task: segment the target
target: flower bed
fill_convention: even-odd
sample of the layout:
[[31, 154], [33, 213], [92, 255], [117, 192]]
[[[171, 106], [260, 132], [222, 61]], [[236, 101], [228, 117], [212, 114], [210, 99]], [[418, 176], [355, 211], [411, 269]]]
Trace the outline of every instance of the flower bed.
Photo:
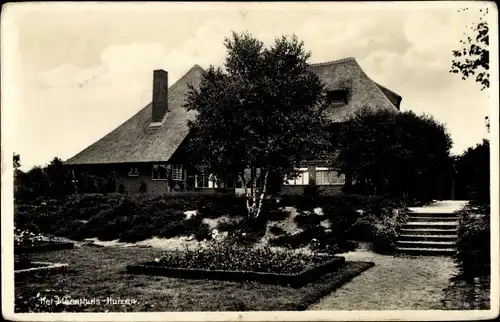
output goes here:
[[167, 252], [162, 258], [158, 258], [152, 261], [126, 266], [128, 273], [139, 274], [158, 275], [182, 278], [227, 280], [238, 281], [256, 281], [268, 284], [289, 285], [293, 287], [300, 287], [320, 277], [326, 273], [330, 273], [342, 267], [346, 258], [335, 256], [328, 256], [310, 255], [266, 249], [251, 249], [242, 247], [226, 246], [212, 246], [207, 248], [194, 251], [187, 250], [183, 251]]
[[14, 252], [17, 254], [37, 252], [57, 250], [64, 249], [70, 249], [74, 247], [74, 244], [69, 242], [61, 242], [56, 238], [44, 236], [40, 234], [34, 234], [33, 232], [17, 229], [16, 228], [14, 236]]

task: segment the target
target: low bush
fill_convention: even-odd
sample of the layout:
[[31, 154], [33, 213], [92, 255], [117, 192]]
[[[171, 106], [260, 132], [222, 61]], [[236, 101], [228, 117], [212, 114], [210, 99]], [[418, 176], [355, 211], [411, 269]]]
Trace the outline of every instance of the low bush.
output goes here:
[[269, 230], [270, 230], [271, 233], [277, 236], [279, 236], [285, 234], [285, 232], [281, 227], [275, 226], [271, 226]]
[[489, 203], [480, 202], [471, 202], [458, 212], [459, 218], [457, 248], [457, 252], [455, 256], [455, 260], [459, 269], [459, 278], [470, 279], [476, 277], [490, 276], [491, 265], [490, 250], [491, 245], [490, 236], [490, 207]]
[[148, 189], [147, 183], [145, 181], [141, 181], [139, 187], [139, 192], [142, 193], [147, 193]]
[[399, 211], [390, 214], [382, 215], [382, 218], [374, 217], [373, 218], [370, 226], [371, 232], [370, 232], [373, 250], [378, 253], [385, 254], [392, 254], [396, 250], [398, 233], [401, 227], [409, 218], [407, 212], [403, 211]]
[[321, 221], [325, 219], [323, 216], [321, 216], [311, 213], [302, 213], [304, 214], [297, 215], [294, 219], [294, 220], [298, 227], [304, 229], [313, 228], [319, 225]]

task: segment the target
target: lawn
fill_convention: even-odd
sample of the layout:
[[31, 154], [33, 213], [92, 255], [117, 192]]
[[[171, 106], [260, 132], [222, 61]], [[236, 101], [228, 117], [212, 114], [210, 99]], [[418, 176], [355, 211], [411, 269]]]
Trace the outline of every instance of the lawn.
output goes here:
[[[181, 311], [258, 311], [281, 310], [303, 310], [357, 275], [370, 268], [374, 264], [366, 262], [347, 262], [344, 268], [336, 274], [325, 275], [317, 281], [297, 289], [274, 285], [219, 281], [181, 279], [143, 275], [124, 274], [126, 264], [151, 260], [162, 255], [162, 250], [147, 248], [83, 247], [67, 250], [63, 250], [46, 253], [30, 254], [30, 260], [66, 263], [70, 265], [66, 275], [58, 275], [24, 281], [16, 281], [16, 312], [34, 311], [39, 312], [57, 311], [76, 312], [158, 312]], [[60, 298], [81, 300], [92, 304], [82, 305], [62, 305], [48, 309], [40, 304], [44, 295], [49, 299], [56, 299], [56, 295]], [[107, 298], [133, 301], [133, 304], [120, 304], [107, 303]], [[32, 304], [22, 303], [26, 301]]]

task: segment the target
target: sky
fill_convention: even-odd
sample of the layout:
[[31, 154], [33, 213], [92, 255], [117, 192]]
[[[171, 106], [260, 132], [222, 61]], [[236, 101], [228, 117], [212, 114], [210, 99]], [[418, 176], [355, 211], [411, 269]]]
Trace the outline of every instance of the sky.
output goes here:
[[[481, 91], [481, 86], [472, 80], [462, 80], [459, 76], [449, 73], [453, 49], [459, 49], [468, 25], [480, 19], [479, 9], [490, 4], [486, 2], [394, 3], [390, 2], [366, 3], [334, 3], [176, 3], [122, 3], [80, 4], [49, 3], [13, 4], [2, 12], [2, 79], [7, 85], [2, 85], [2, 126], [2, 139], [7, 138], [9, 147], [21, 156], [22, 169], [45, 164], [56, 156], [65, 160], [79, 152], [121, 124], [151, 101], [153, 69], [168, 70], [171, 85], [195, 64], [205, 67], [222, 64], [225, 56], [223, 40], [233, 32], [247, 31], [267, 44], [280, 35], [297, 35], [311, 54], [311, 64], [354, 56], [368, 77], [403, 96], [400, 109], [429, 114], [444, 123], [454, 142], [452, 153], [457, 154], [481, 141], [487, 134], [484, 117], [488, 115], [491, 103], [490, 90]], [[490, 16], [497, 16], [494, 7], [490, 7]], [[464, 6], [471, 7], [468, 11], [458, 12]]]

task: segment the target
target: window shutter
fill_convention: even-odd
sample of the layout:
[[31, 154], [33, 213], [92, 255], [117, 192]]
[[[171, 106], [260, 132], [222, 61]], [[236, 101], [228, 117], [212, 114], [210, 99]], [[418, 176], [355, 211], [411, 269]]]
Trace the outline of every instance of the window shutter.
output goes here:
[[303, 184], [305, 185], [309, 184], [309, 172], [307, 171], [305, 172], [303, 172]]

